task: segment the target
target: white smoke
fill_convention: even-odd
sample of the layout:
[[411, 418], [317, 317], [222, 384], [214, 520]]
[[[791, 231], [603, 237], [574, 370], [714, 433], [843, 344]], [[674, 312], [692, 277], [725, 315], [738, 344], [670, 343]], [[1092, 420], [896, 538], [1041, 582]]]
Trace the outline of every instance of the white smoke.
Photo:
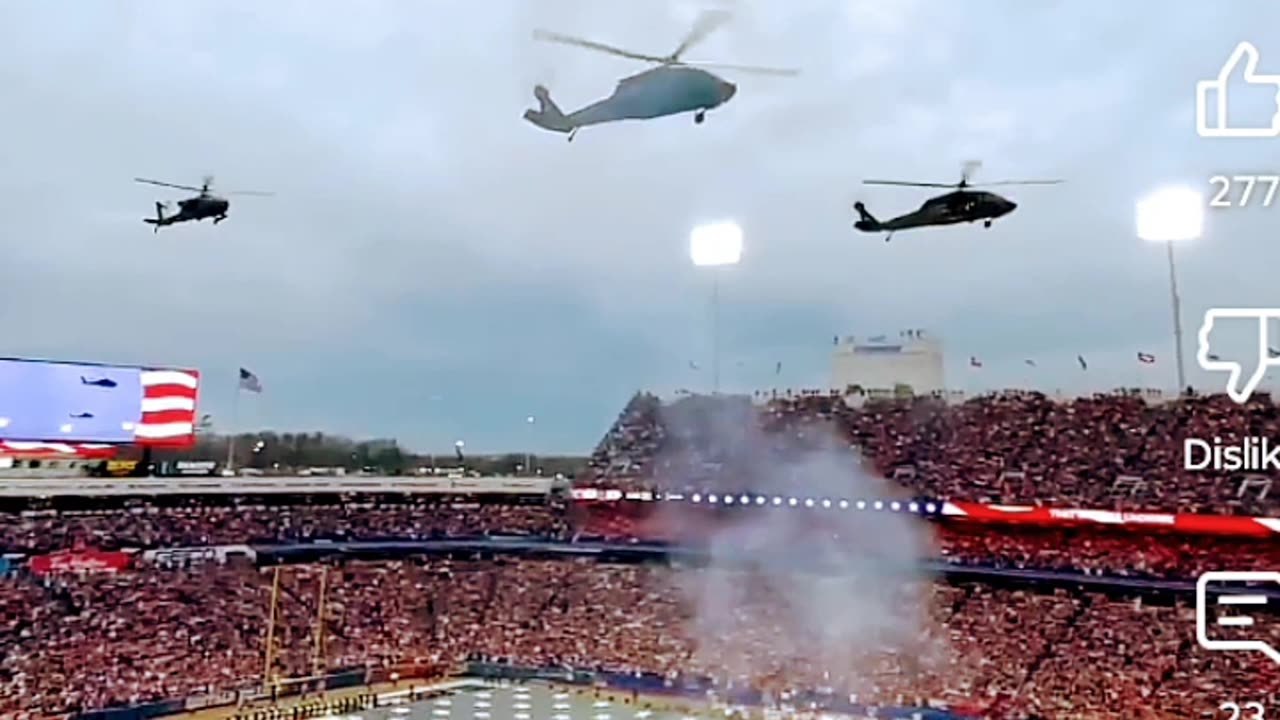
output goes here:
[[[838, 692], [869, 693], [912, 688], [911, 677], [927, 672], [945, 653], [929, 614], [930, 588], [916, 561], [929, 555], [930, 533], [926, 521], [906, 511], [907, 501], [901, 497], [900, 511], [890, 511], [890, 484], [867, 473], [829, 420], [808, 424], [802, 432], [804, 448], [783, 454], [771, 452], [766, 434], [744, 432], [742, 410], [725, 401], [701, 399], [692, 422], [670, 417], [666, 426], [700, 433], [699, 446], [726, 449], [730, 455], [716, 458], [724, 468], [745, 468], [719, 477], [733, 479], [734, 485], [702, 489], [703, 506], [714, 493], [722, 520], [710, 526], [709, 565], [677, 569], [672, 580], [687, 599], [691, 613], [686, 629], [697, 644], [696, 667], [735, 684], [771, 678], [774, 689], [830, 687]], [[705, 516], [690, 516], [691, 506], [672, 505], [663, 511], [666, 523], [706, 522]], [[886, 501], [883, 511], [873, 509], [876, 498]], [[667, 477], [680, 486], [698, 484]], [[749, 477], [750, 488], [735, 480]], [[725, 504], [725, 493], [733, 499], [732, 507]], [[870, 501], [859, 510], [858, 499]]]

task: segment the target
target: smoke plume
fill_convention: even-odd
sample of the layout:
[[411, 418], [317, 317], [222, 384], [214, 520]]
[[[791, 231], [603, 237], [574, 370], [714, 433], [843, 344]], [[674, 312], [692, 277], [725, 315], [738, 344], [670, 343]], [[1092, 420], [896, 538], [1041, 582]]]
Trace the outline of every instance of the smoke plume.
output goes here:
[[929, 554], [930, 535], [926, 522], [910, 513], [858, 508], [857, 500], [901, 498], [901, 490], [863, 470], [859, 459], [829, 418], [818, 417], [805, 425], [771, 433], [760, 432], [757, 411], [746, 398], [691, 398], [664, 408], [665, 448], [657, 463], [664, 478], [699, 494], [701, 502], [663, 503], [664, 524], [699, 531], [709, 556], [705, 566], [680, 567], [671, 577], [686, 598], [690, 614], [685, 630], [697, 643], [696, 665], [735, 685], [764, 678], [774, 693], [796, 687], [828, 687], [837, 692], [884, 694], [889, 676], [895, 688], [911, 688], [911, 678], [930, 671], [945, 651], [929, 613], [930, 586], [916, 562]]

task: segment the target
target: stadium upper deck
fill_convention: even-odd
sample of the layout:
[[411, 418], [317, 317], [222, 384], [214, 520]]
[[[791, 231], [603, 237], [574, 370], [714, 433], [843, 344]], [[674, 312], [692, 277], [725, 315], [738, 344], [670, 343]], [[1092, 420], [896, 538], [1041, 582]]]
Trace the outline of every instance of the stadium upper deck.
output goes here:
[[[1266, 516], [1280, 515], [1280, 493], [1269, 492], [1280, 468], [1233, 471], [1184, 470], [1184, 441], [1217, 438], [1230, 445], [1251, 438], [1280, 438], [1280, 411], [1266, 396], [1241, 406], [1222, 396], [1192, 397], [1157, 404], [1128, 394], [1104, 394], [1062, 401], [1035, 392], [1006, 392], [955, 403], [932, 398], [869, 401], [857, 408], [837, 395], [817, 394], [773, 398], [760, 407], [743, 398], [694, 396], [663, 404], [655, 395], [639, 394], [630, 401], [593, 454], [589, 484], [627, 489], [657, 488], [725, 493], [770, 491], [779, 486], [779, 469], [789, 463], [852, 448], [869, 472], [891, 478], [914, 496], [997, 504]], [[838, 471], [824, 473], [824, 485], [855, 487], [857, 462], [846, 459]], [[847, 474], [847, 482], [830, 476]]]

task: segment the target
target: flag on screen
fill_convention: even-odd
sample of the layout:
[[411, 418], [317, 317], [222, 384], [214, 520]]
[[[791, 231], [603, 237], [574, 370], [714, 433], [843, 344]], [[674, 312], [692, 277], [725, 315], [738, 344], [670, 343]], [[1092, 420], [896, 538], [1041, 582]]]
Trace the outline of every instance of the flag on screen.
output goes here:
[[134, 430], [135, 437], [144, 444], [154, 444], [158, 441], [188, 441], [195, 431], [196, 407], [199, 378], [197, 372], [181, 370], [143, 370], [139, 375], [143, 392], [140, 419]]
[[971, 355], [969, 362], [970, 366], [975, 368], [979, 368], [983, 367], [982, 362], [977, 358]]
[[1147, 353], [1139, 352], [1138, 351], [1137, 356], [1138, 361], [1144, 364], [1154, 364], [1156, 360], [1155, 356]]
[[255, 374], [244, 368], [239, 368], [239, 382], [238, 389], [255, 393], [261, 393], [263, 389], [259, 379]]
[[1085, 359], [1082, 355], [1077, 355], [1077, 360], [1082, 370], [1088, 370], [1088, 365]]

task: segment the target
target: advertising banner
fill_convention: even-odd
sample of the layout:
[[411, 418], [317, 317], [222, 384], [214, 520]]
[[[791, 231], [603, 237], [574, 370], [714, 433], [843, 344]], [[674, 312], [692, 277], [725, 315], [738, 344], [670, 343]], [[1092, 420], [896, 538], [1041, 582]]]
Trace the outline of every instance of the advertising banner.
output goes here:
[[206, 694], [189, 697], [184, 701], [185, 709], [189, 712], [201, 709], [221, 707], [236, 704], [238, 697], [238, 693], [234, 691], [226, 691], [226, 692]]
[[0, 421], [0, 441], [174, 445], [190, 445], [194, 440], [199, 375], [194, 371], [149, 369], [139, 367], [0, 358], [0, 394], [6, 401]]
[[168, 568], [185, 568], [212, 562], [224, 565], [230, 556], [241, 556], [255, 562], [257, 558], [256, 552], [248, 545], [226, 545], [218, 546], [171, 548], [145, 551], [142, 555], [143, 562]]
[[165, 477], [184, 476], [213, 476], [218, 475], [218, 463], [214, 461], [177, 461], [160, 463], [158, 474]]
[[93, 550], [65, 552], [31, 557], [28, 563], [30, 570], [37, 575], [45, 575], [69, 573], [115, 572], [129, 567], [131, 559], [130, 554], [122, 552], [106, 552]]

